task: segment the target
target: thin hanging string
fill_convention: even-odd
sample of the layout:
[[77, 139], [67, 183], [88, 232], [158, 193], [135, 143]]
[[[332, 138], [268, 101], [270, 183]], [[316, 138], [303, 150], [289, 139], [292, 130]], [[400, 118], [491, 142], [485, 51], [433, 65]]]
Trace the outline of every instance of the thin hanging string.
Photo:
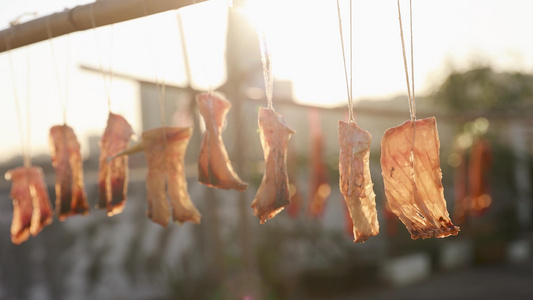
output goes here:
[[[51, 50], [53, 64], [55, 73], [57, 89], [58, 96], [62, 107], [62, 113], [63, 123], [66, 124], [67, 99], [66, 98], [62, 100], [61, 99], [61, 92], [59, 76], [56, 59], [53, 42], [53, 37], [52, 32], [50, 26], [50, 17], [48, 17], [46, 21], [46, 31], [47, 29], [48, 38]], [[66, 90], [68, 94], [68, 89], [66, 89]], [[67, 80], [66, 78], [65, 81]], [[67, 86], [66, 82], [65, 83]]]
[[400, 0], [397, 1], [398, 7], [399, 21], [402, 46], [402, 50], [404, 62], [404, 66], [405, 70], [408, 93], [409, 107], [410, 115], [412, 123], [413, 131], [412, 142], [410, 154], [411, 170], [412, 184], [415, 194], [417, 189], [416, 182], [417, 180], [415, 168], [415, 157], [414, 153], [416, 134], [416, 109], [414, 95], [414, 67], [413, 42], [412, 19], [412, 1], [409, 2], [410, 8], [410, 28], [411, 42], [410, 40], [411, 48], [410, 52], [411, 56], [411, 85], [409, 84], [409, 80], [407, 62], [406, 56], [405, 45], [403, 34], [402, 21], [400, 5]]
[[97, 57], [99, 65], [99, 70], [102, 75], [103, 80], [104, 84], [104, 88], [106, 95], [107, 100], [108, 112], [111, 113], [111, 99], [110, 92], [111, 88], [113, 73], [112, 67], [113, 43], [113, 24], [111, 24], [111, 40], [110, 45], [111, 43], [110, 50], [111, 56], [110, 61], [109, 74], [105, 72], [103, 68], [102, 57], [100, 51], [96, 29], [96, 24], [94, 12], [94, 9], [98, 1], [96, 1], [91, 8], [91, 21], [93, 29], [96, 49], [97, 53]]
[[269, 47], [268, 39], [266, 35], [262, 29], [258, 29], [258, 35], [260, 46], [262, 63], [265, 88], [265, 91], [269, 109], [273, 109], [272, 99], [273, 97], [273, 84], [272, 61], [272, 54]]
[[[160, 105], [161, 123], [162, 127], [166, 127], [165, 116], [165, 105], [164, 101], [165, 97], [165, 81], [162, 77], [161, 80], [158, 75], [158, 68], [157, 61], [153, 46], [154, 44], [151, 38], [151, 27], [149, 23], [147, 29], [147, 37], [150, 43], [150, 48], [152, 53], [152, 57], [154, 69], [154, 78], [158, 95], [159, 107]], [[148, 23], [147, 15], [148, 17], [147, 9], [145, 1], [143, 1], [143, 6], [145, 21], [146, 19]], [[166, 146], [166, 135], [164, 135], [164, 141]]]
[[[398, 0], [397, 3], [398, 7], [399, 21], [400, 33], [402, 46], [402, 50], [407, 87], [408, 93], [408, 99], [410, 115], [412, 121], [416, 121], [416, 109], [414, 95], [414, 71], [413, 48], [413, 44], [412, 23], [412, 4], [410, 0], [410, 23], [411, 45], [411, 69], [412, 86], [410, 85], [409, 78], [407, 60], [406, 55], [404, 38], [403, 33], [402, 21], [400, 5], [400, 0]], [[412, 88], [412, 93], [410, 92]]]
[[353, 109], [353, 38], [352, 27], [353, 29], [352, 22], [352, 0], [350, 0], [349, 11], [350, 38], [350, 97], [351, 95], [350, 102], [350, 110], [349, 114], [353, 115], [349, 118], [351, 119], [349, 120], [354, 122]]
[[412, 104], [411, 108], [413, 112], [414, 118], [416, 121], [416, 110], [415, 93], [414, 70], [414, 55], [413, 48], [414, 50], [413, 43], [413, 32], [412, 11], [412, 0], [410, 0], [410, 32], [411, 52], [411, 75], [412, 95]]
[[66, 58], [65, 67], [65, 75], [64, 90], [65, 88], [64, 94], [65, 92], [64, 101], [64, 107], [63, 116], [65, 124], [66, 124], [66, 113], [67, 105], [69, 97], [69, 80], [67, 80], [71, 77], [69, 75], [70, 65], [71, 67], [70, 60], [70, 34], [66, 34], [66, 51], [65, 60]]
[[31, 88], [30, 90], [31, 82], [31, 67], [30, 69], [31, 64], [29, 48], [27, 47], [26, 51], [27, 59], [27, 70], [26, 83], [26, 156], [24, 160], [24, 164], [27, 168], [31, 166], [31, 127], [30, 108]]
[[6, 49], [8, 54], [8, 58], [11, 76], [12, 85], [13, 91], [16, 114], [18, 123], [20, 140], [21, 152], [23, 158], [24, 166], [31, 166], [31, 162], [29, 152], [26, 147], [29, 147], [25, 144], [24, 137], [24, 133], [23, 126], [22, 117], [19, 99], [18, 95], [18, 91], [15, 82], [15, 73], [13, 63], [13, 59], [11, 55], [11, 44], [9, 39], [6, 35], [5, 39]]
[[339, 28], [341, 44], [342, 51], [346, 85], [348, 99], [349, 121], [351, 122], [355, 122], [354, 118], [353, 107], [353, 100], [352, 96], [353, 88], [353, 75], [352, 52], [352, 44], [353, 46], [352, 37], [352, 1], [350, 0], [350, 31], [349, 29], [350, 41], [349, 47], [350, 53], [350, 75], [348, 78], [348, 73], [346, 59], [343, 34], [342, 25], [341, 11], [340, 7], [339, 0], [337, 0], [337, 7]]

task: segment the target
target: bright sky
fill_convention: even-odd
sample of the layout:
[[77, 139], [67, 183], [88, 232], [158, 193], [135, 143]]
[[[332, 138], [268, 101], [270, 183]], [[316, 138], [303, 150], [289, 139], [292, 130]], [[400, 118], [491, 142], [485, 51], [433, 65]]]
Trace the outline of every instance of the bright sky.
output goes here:
[[[31, 148], [34, 154], [48, 154], [48, 129], [53, 125], [62, 123], [62, 103], [67, 100], [67, 121], [77, 132], [85, 150], [89, 135], [101, 135], [107, 118], [106, 89], [102, 77], [79, 69], [80, 64], [98, 67], [100, 61], [104, 68], [149, 79], [159, 77], [169, 83], [182, 84], [186, 83], [176, 12], [168, 12], [147, 18], [77, 33], [32, 45], [28, 47], [0, 54], [0, 146], [0, 162], [20, 152], [20, 139], [14, 103], [14, 86], [22, 109], [25, 126], [26, 100], [30, 101]], [[429, 93], [453, 68], [465, 71], [474, 62], [488, 62], [498, 71], [512, 71], [533, 72], [533, 40], [529, 31], [533, 28], [533, 2], [521, 0], [414, 0], [414, 22], [415, 81], [417, 94]], [[259, 20], [265, 22], [273, 51], [273, 68], [275, 77], [294, 80], [294, 96], [300, 101], [322, 105], [334, 105], [346, 102], [346, 89], [339, 34], [336, 0], [268, 0], [260, 15], [253, 16], [254, 24]], [[385, 99], [405, 93], [405, 80], [399, 35], [397, 8], [394, 0], [357, 1], [353, 0], [353, 86], [355, 99]], [[224, 45], [226, 0], [212, 0], [207, 3], [189, 7], [181, 11], [190, 58], [193, 85], [206, 90], [209, 85], [217, 86], [225, 80]], [[78, 0], [0, 0], [0, 28], [5, 27], [9, 21], [26, 12], [36, 12], [41, 16], [90, 2]], [[114, 78], [107, 90], [111, 97], [112, 110], [125, 116], [133, 125], [137, 132], [140, 128], [136, 86], [130, 82]], [[348, 0], [341, 0], [341, 7], [346, 46], [348, 42]], [[408, 29], [408, 1], [402, 0], [404, 23], [404, 29]], [[10, 70], [10, 55], [15, 75], [12, 79]]]

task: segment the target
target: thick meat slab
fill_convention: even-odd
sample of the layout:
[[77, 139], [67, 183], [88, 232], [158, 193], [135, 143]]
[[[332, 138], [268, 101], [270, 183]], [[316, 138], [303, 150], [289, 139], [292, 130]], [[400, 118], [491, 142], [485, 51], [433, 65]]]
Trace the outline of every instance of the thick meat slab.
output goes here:
[[290, 135], [296, 133], [287, 126], [283, 116], [277, 113], [272, 109], [260, 107], [258, 120], [260, 133], [260, 138], [263, 149], [265, 162], [265, 172], [263, 178], [256, 195], [252, 203], [252, 207], [255, 215], [260, 218], [261, 224], [272, 218], [282, 210], [289, 203], [290, 195], [286, 165], [286, 159], [288, 142]]
[[42, 171], [40, 167], [20, 167], [9, 171], [5, 173], [6, 180], [12, 180], [11, 196], [13, 199], [14, 213], [11, 228], [11, 239], [14, 244], [19, 244], [27, 240], [30, 234], [34, 236], [38, 234], [44, 227], [51, 223], [53, 219], [51, 206]]
[[377, 235], [379, 232], [375, 199], [369, 166], [370, 145], [372, 137], [368, 131], [362, 129], [352, 122], [348, 123], [340, 120], [338, 124], [339, 143], [340, 149], [339, 158], [340, 190], [343, 195], [352, 221], [353, 229], [354, 242], [364, 242], [370, 237]]
[[88, 203], [83, 181], [83, 168], [80, 150], [80, 145], [72, 128], [66, 125], [60, 125], [50, 128], [50, 148], [52, 159], [52, 163], [55, 169], [56, 212], [60, 221], [62, 221], [68, 217], [75, 214], [80, 214], [85, 215], [89, 213]]
[[165, 127], [146, 131], [142, 134], [142, 142], [149, 169], [147, 174], [146, 183], [148, 198], [148, 207], [147, 216], [155, 222], [165, 227], [167, 226], [170, 215], [170, 211], [169, 204], [166, 198], [165, 186], [168, 184], [168, 192], [172, 209], [172, 214], [174, 221], [179, 223], [188, 222], [199, 224], [201, 218], [200, 214], [190, 199], [187, 189], [187, 185], [184, 168], [184, 158], [187, 146], [192, 133], [192, 127], [182, 128]]
[[[415, 121], [406, 121], [401, 125], [387, 130], [383, 137], [381, 145], [382, 150], [381, 157], [382, 175], [384, 179], [386, 197], [390, 208], [400, 219], [408, 229], [413, 239], [436, 237], [440, 238], [458, 234], [459, 228], [453, 225], [449, 217], [443, 192], [442, 180], [442, 173], [440, 168], [439, 153], [440, 142], [438, 136], [435, 117]], [[413, 137], [416, 139], [413, 148]]]
[[100, 151], [98, 181], [98, 208], [106, 209], [109, 217], [122, 212], [126, 203], [127, 196], [128, 168], [128, 155], [113, 157], [114, 156], [128, 147], [133, 131], [129, 123], [121, 116], [110, 112], [104, 133], [100, 140]]
[[225, 124], [227, 114], [231, 106], [230, 102], [217, 95], [208, 93], [200, 93], [196, 99], [199, 110], [204, 120], [206, 129], [202, 141], [198, 164], [199, 172], [199, 181], [204, 184], [214, 187], [224, 189], [233, 189], [243, 191], [247, 188], [248, 184], [242, 181], [233, 169], [226, 150], [222, 140], [221, 134]]

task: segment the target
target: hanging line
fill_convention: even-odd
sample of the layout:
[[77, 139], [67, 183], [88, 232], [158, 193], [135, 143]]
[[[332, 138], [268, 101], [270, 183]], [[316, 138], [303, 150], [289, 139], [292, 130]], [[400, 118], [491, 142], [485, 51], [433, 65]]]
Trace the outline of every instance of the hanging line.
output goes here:
[[26, 157], [24, 161], [24, 166], [29, 167], [31, 166], [31, 127], [30, 108], [31, 88], [30, 90], [31, 82], [31, 67], [30, 69], [31, 64], [29, 48], [30, 47], [26, 47], [27, 63], [26, 91]]
[[[65, 81], [65, 97], [61, 97], [61, 92], [59, 76], [57, 65], [56, 57], [54, 49], [52, 32], [50, 26], [50, 20], [51, 16], [49, 16], [46, 21], [46, 28], [50, 45], [52, 57], [56, 80], [57, 90], [59, 100], [62, 107], [62, 113], [63, 123], [66, 124], [66, 114], [68, 102], [68, 86], [67, 82], [68, 78], [68, 75], [66, 76]], [[67, 53], [66, 58], [69, 59], [68, 50], [67, 48]], [[68, 42], [68, 33], [67, 35], [67, 44]], [[67, 69], [68, 67], [68, 61], [67, 63]]]
[[143, 3], [144, 16], [145, 20], [148, 24], [146, 28], [147, 39], [150, 41], [149, 46], [152, 55], [152, 59], [154, 67], [154, 78], [156, 86], [156, 90], [158, 95], [158, 99], [160, 111], [161, 119], [161, 124], [163, 131], [163, 146], [166, 150], [167, 144], [165, 114], [165, 83], [164, 79], [159, 79], [158, 72], [158, 68], [156, 56], [154, 50], [154, 44], [151, 38], [151, 31], [152, 33], [151, 25], [149, 22], [146, 4], [144, 0]]
[[348, 98], [349, 122], [355, 122], [353, 110], [353, 66], [352, 51], [353, 47], [352, 20], [352, 0], [350, 0], [350, 17], [349, 21], [350, 25], [349, 36], [350, 66], [350, 75], [348, 78], [348, 68], [346, 63], [346, 59], [343, 34], [342, 25], [341, 11], [340, 7], [339, 0], [337, 0], [337, 7], [339, 28], [343, 61], [347, 93]]
[[[203, 66], [206, 75], [208, 80], [208, 92], [210, 96], [212, 96], [214, 92], [214, 78], [213, 71], [211, 71], [215, 68], [211, 67], [216, 64], [216, 55], [212, 54], [214, 55], [206, 56], [209, 57], [203, 61], [208, 63], [209, 64]], [[227, 5], [225, 6], [225, 10], [226, 11], [222, 12], [228, 15], [229, 11], [233, 6], [233, 0], [227, 0]], [[215, 4], [211, 4], [211, 9], [216, 8], [216, 10], [217, 14], [220, 10], [217, 8], [219, 7], [214, 7]], [[214, 40], [216, 39], [212, 35], [207, 37], [207, 40]], [[179, 19], [180, 23], [180, 26], [182, 26], [181, 21], [181, 19]], [[184, 39], [184, 33], [182, 36], [183, 36]]]
[[416, 121], [416, 109], [414, 93], [414, 67], [413, 42], [412, 19], [412, 1], [409, 2], [410, 8], [410, 39], [411, 49], [410, 53], [411, 57], [411, 85], [410, 83], [408, 71], [408, 67], [406, 55], [404, 37], [403, 32], [401, 12], [400, 5], [400, 0], [397, 1], [398, 8], [399, 22], [400, 34], [402, 46], [402, 50], [407, 87], [408, 95], [408, 101], [409, 105], [410, 117], [412, 121]]
[[91, 21], [93, 29], [96, 49], [97, 53], [97, 57], [99, 65], [99, 69], [104, 83], [104, 89], [106, 94], [107, 100], [108, 112], [111, 113], [111, 88], [113, 77], [112, 58], [113, 60], [113, 24], [111, 24], [111, 32], [110, 53], [111, 57], [110, 58], [109, 69], [109, 73], [105, 72], [103, 68], [102, 58], [98, 41], [98, 38], [96, 30], [96, 24], [94, 10], [98, 2], [97, 0], [91, 8]]
[[397, 0], [398, 8], [399, 21], [400, 33], [402, 45], [402, 51], [404, 63], [404, 67], [406, 76], [406, 80], [408, 92], [408, 101], [409, 105], [410, 117], [412, 122], [413, 130], [412, 142], [410, 154], [411, 171], [412, 183], [415, 194], [417, 189], [416, 183], [415, 160], [414, 150], [415, 146], [416, 132], [416, 109], [414, 95], [414, 66], [413, 43], [412, 18], [412, 0], [409, 1], [410, 35], [411, 53], [411, 86], [409, 83], [408, 68], [406, 56], [405, 45], [403, 33], [401, 12], [400, 5], [400, 0]]
[[[11, 44], [9, 39], [6, 35], [5, 39], [6, 49], [8, 54], [8, 58], [12, 84], [16, 114], [18, 123], [20, 140], [21, 152], [23, 160], [24, 166], [28, 167], [31, 166], [30, 143], [30, 131], [29, 127], [30, 123], [29, 116], [29, 83], [30, 79], [29, 66], [29, 52], [27, 52], [27, 68], [28, 72], [27, 79], [27, 83], [26, 116], [27, 120], [26, 121], [26, 142], [24, 139], [24, 134], [22, 117], [20, 105], [20, 101], [18, 95], [18, 91], [15, 82], [15, 73], [13, 63], [13, 59], [11, 55]], [[17, 24], [17, 21], [10, 24], [12, 26]]]
[[[154, 68], [154, 76], [160, 109], [161, 119], [161, 124], [164, 129], [165, 125], [165, 105], [164, 101], [165, 97], [165, 82], [163, 78], [160, 79], [158, 75], [158, 66], [156, 57], [153, 46], [154, 44], [151, 38], [151, 27], [150, 22], [146, 28], [147, 32], [147, 37], [150, 42], [151, 47], [149, 47], [151, 51]], [[148, 16], [147, 9], [145, 1], [143, 1], [144, 18], [148, 21]], [[166, 146], [166, 135], [164, 135], [164, 141]]]
[[271, 50], [269, 47], [268, 38], [262, 28], [258, 29], [258, 35], [260, 46], [262, 64], [265, 89], [266, 96], [269, 109], [273, 109], [272, 99], [273, 97], [273, 84], [272, 61], [272, 55]]

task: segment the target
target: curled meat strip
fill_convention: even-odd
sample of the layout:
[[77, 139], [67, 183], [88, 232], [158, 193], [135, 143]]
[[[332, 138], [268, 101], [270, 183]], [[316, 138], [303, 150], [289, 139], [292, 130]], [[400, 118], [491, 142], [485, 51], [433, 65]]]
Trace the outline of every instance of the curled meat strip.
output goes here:
[[203, 136], [198, 164], [200, 182], [209, 186], [224, 189], [234, 189], [239, 191], [243, 191], [247, 188], [248, 184], [242, 181], [233, 169], [221, 136], [226, 120], [226, 116], [231, 106], [230, 102], [217, 95], [208, 93], [198, 94], [196, 99], [199, 110], [204, 120], [206, 129]]
[[340, 150], [339, 159], [340, 189], [345, 200], [352, 223], [353, 230], [354, 242], [365, 242], [370, 237], [377, 235], [379, 232], [375, 199], [369, 166], [369, 161], [371, 137], [369, 132], [360, 128], [353, 122], [348, 123], [343, 121], [339, 121], [339, 142]]
[[97, 207], [102, 209], [106, 209], [109, 217], [122, 212], [125, 206], [127, 197], [128, 169], [128, 156], [120, 156], [109, 159], [119, 153], [128, 147], [133, 131], [128, 122], [121, 116], [116, 114], [110, 113], [108, 119], [106, 128], [103, 135], [100, 140], [100, 151], [98, 181], [98, 195], [99, 199]]
[[256, 195], [252, 203], [252, 207], [255, 215], [259, 218], [262, 224], [276, 215], [289, 203], [290, 195], [286, 164], [287, 148], [290, 135], [296, 133], [287, 126], [283, 116], [277, 113], [272, 109], [260, 107], [258, 120], [260, 133], [260, 138], [263, 149], [265, 162], [265, 172], [263, 178]]

